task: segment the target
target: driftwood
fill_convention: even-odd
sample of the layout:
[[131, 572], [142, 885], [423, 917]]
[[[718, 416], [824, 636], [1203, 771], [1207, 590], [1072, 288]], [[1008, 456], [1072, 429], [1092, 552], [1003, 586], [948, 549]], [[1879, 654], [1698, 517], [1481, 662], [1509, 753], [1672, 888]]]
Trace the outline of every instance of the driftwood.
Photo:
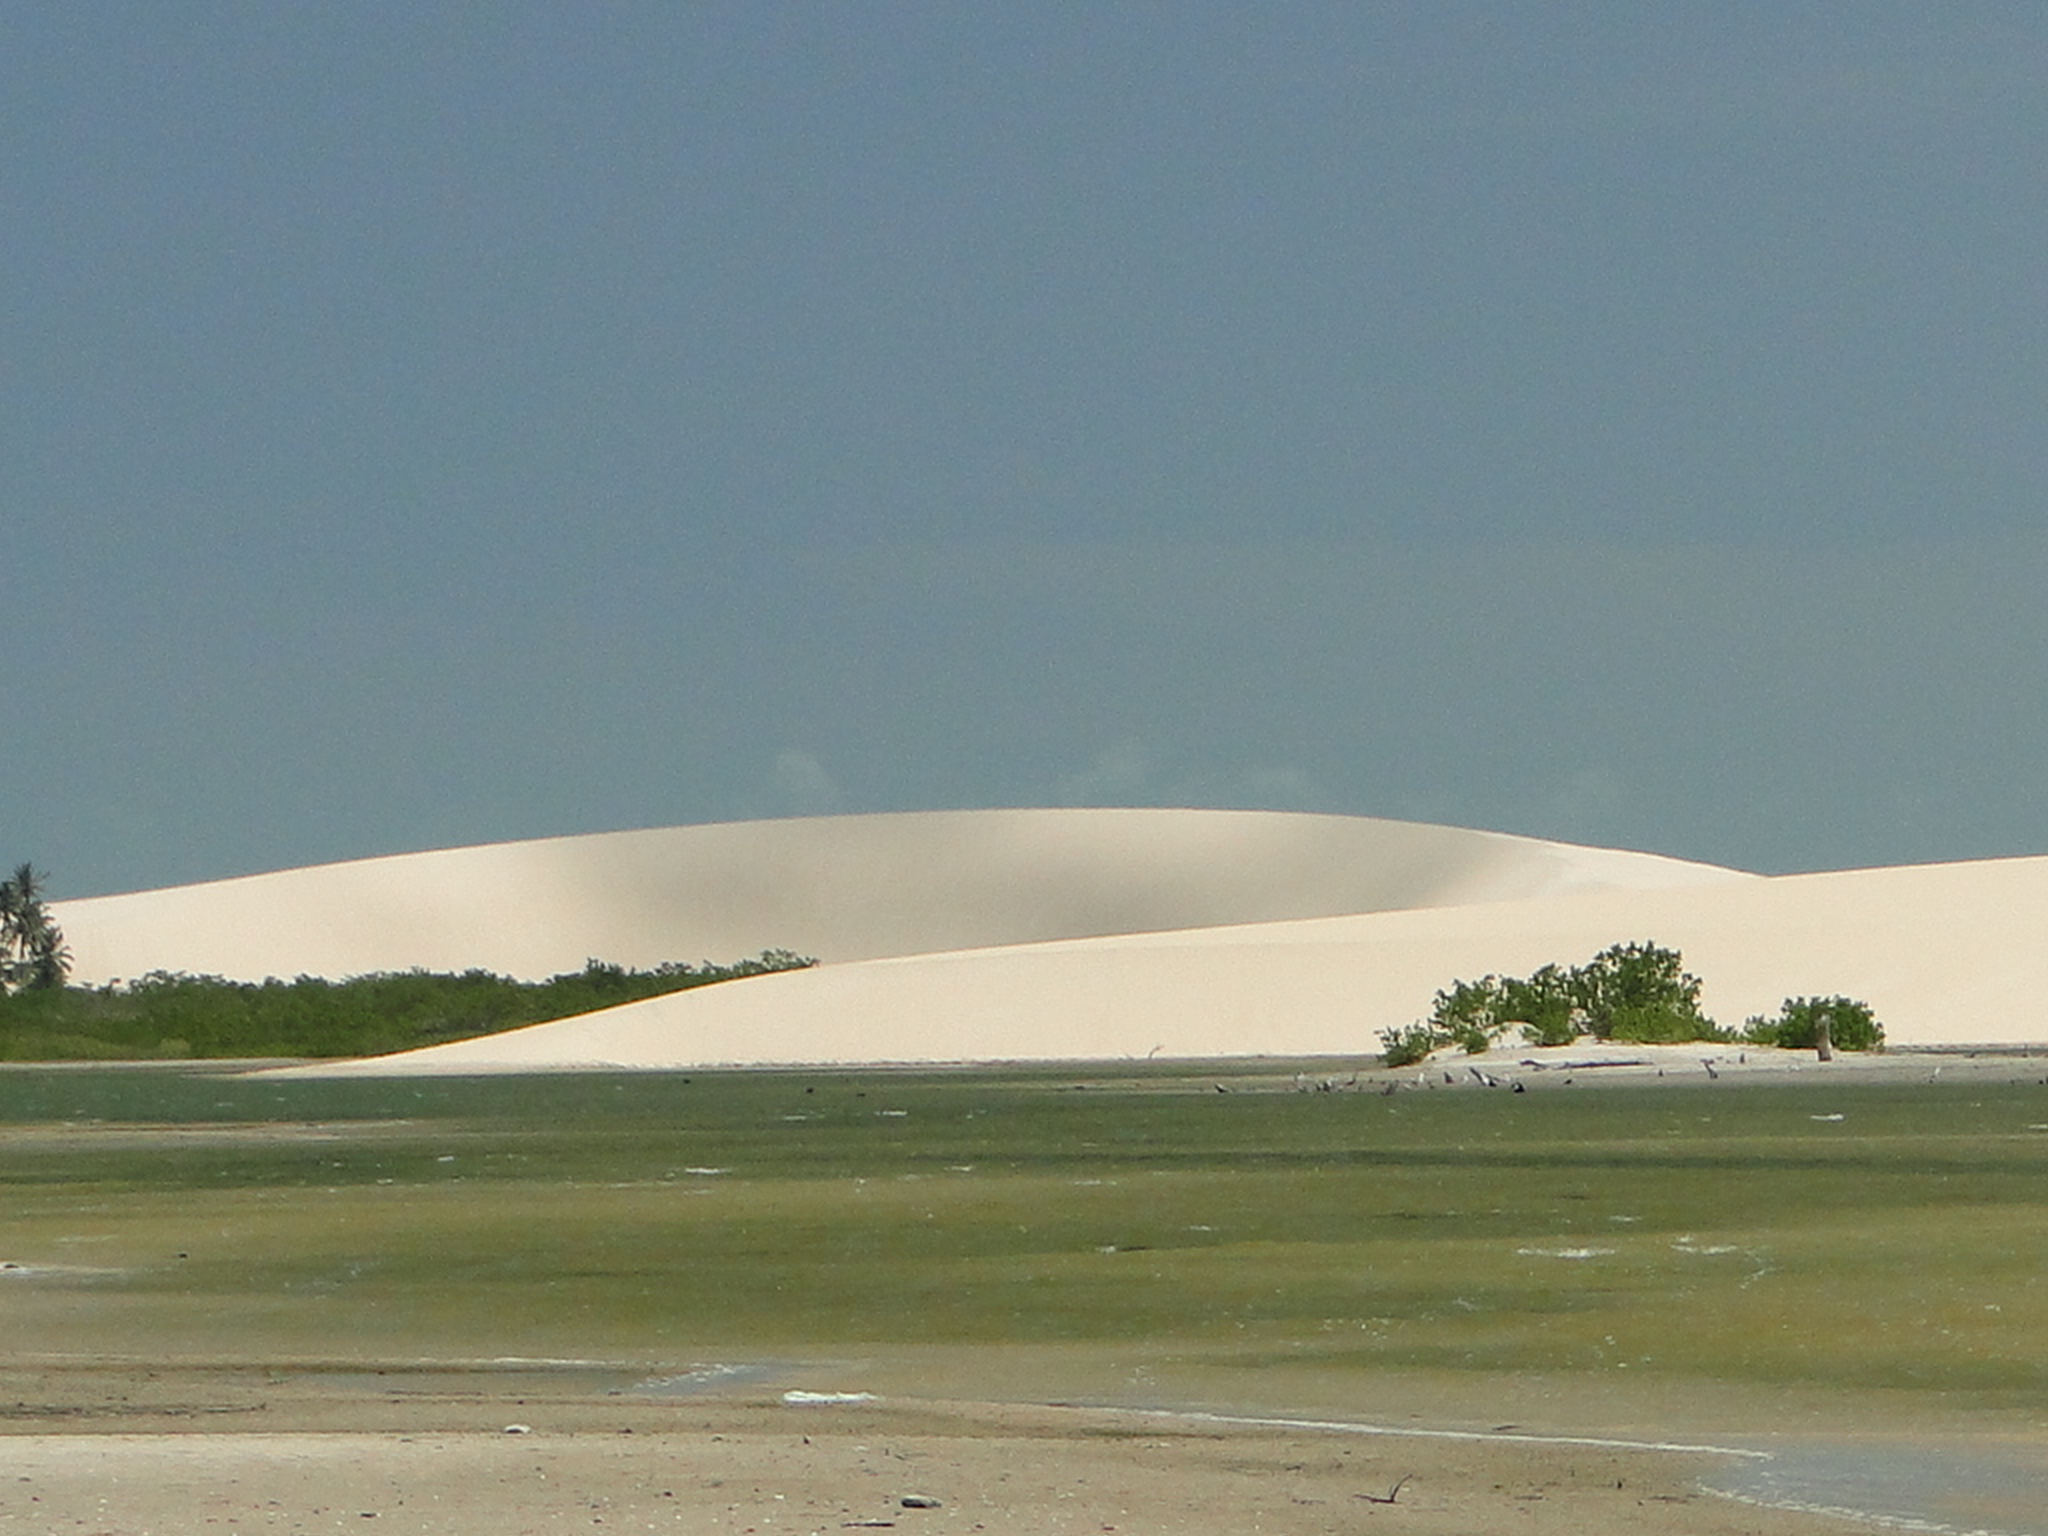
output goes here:
[[1376, 1504], [1391, 1505], [1396, 1503], [1400, 1490], [1411, 1478], [1413, 1474], [1403, 1474], [1390, 1488], [1384, 1496], [1366, 1493], [1353, 1494], [1355, 1498]]

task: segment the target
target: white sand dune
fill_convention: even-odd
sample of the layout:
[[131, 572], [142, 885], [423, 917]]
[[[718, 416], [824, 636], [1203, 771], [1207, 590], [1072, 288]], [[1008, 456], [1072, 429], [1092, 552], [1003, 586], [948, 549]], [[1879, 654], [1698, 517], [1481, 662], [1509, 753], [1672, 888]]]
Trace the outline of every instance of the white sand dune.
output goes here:
[[844, 964], [710, 988], [398, 1057], [309, 1069], [321, 1072], [399, 1073], [823, 1062], [1357, 1054], [1375, 1049], [1378, 1029], [1413, 1021], [1448, 979], [1582, 960], [1618, 939], [1649, 938], [1682, 948], [1689, 966], [1707, 979], [1707, 1009], [1728, 1022], [1773, 1009], [1786, 995], [1847, 993], [1871, 1002], [1895, 1044], [2027, 1043], [2048, 1039], [2048, 1025], [2013, 1004], [2034, 994], [2037, 936], [2048, 929], [2048, 857], [1772, 878], [1103, 938]]
[[243, 979], [476, 967], [530, 979], [580, 967], [590, 957], [643, 968], [664, 961], [733, 960], [776, 946], [836, 962], [1055, 940], [1567, 894], [1753, 880], [1753, 876], [1684, 861], [1454, 828], [1357, 817], [1171, 809], [1052, 809], [853, 816], [710, 825], [555, 838], [360, 860], [169, 889], [56, 903], [82, 981], [99, 982], [166, 969]]
[[1184, 810], [1022, 810], [824, 818], [562, 838], [385, 858], [57, 905], [87, 981], [165, 968], [247, 977], [478, 966], [527, 977], [576, 968], [590, 955], [639, 966], [667, 959], [736, 958], [774, 945], [817, 954], [829, 963], [390, 1058], [304, 1070], [391, 1073], [843, 1062], [1354, 1054], [1374, 1050], [1380, 1030], [1414, 1021], [1451, 979], [1581, 961], [1618, 940], [1649, 939], [1678, 948], [1707, 983], [1707, 1009], [1731, 1024], [1795, 994], [1848, 994], [1870, 1001], [1897, 1044], [1998, 1044], [2048, 1040], [2048, 1025], [2014, 1006], [2032, 994], [2036, 937], [2048, 929], [2048, 857], [1768, 878], [1646, 855], [1369, 818]]

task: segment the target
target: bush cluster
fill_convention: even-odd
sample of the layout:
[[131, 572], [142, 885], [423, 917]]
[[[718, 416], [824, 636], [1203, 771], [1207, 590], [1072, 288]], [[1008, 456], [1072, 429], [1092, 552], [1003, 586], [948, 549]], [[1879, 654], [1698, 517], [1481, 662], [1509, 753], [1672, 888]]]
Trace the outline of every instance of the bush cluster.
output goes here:
[[1580, 967], [1545, 966], [1528, 977], [1486, 976], [1475, 981], [1458, 981], [1436, 994], [1427, 1020], [1381, 1032], [1384, 1061], [1391, 1066], [1409, 1065], [1448, 1045], [1476, 1054], [1501, 1041], [1512, 1028], [1530, 1045], [1564, 1045], [1583, 1035], [1635, 1044], [1713, 1040], [1813, 1048], [1823, 1014], [1829, 1019], [1833, 1046], [1847, 1050], [1881, 1049], [1884, 1033], [1866, 1005], [1844, 997], [1787, 999], [1778, 1017], [1749, 1019], [1740, 1037], [1719, 1026], [1700, 1009], [1701, 979], [1685, 970], [1680, 952], [1649, 942], [1614, 944]]
[[161, 970], [119, 986], [35, 988], [0, 997], [0, 1059], [17, 1060], [353, 1056], [410, 1049], [548, 1021], [716, 982], [806, 967], [817, 962], [785, 950], [772, 950], [731, 964], [664, 963], [644, 972], [593, 959], [583, 969], [528, 983], [485, 971], [379, 973], [338, 980], [315, 977], [247, 982]]
[[1884, 1029], [1866, 1003], [1839, 995], [1830, 997], [1799, 997], [1786, 999], [1776, 1017], [1755, 1016], [1746, 1020], [1741, 1038], [1747, 1043], [1811, 1050], [1818, 1045], [1822, 1020], [1828, 1023], [1830, 1042], [1835, 1049], [1858, 1051], [1883, 1049]]

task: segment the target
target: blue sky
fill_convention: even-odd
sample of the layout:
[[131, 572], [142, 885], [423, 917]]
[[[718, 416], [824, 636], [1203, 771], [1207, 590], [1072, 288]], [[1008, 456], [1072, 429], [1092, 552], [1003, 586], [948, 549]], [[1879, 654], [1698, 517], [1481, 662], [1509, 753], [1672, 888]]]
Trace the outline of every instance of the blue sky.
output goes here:
[[2048, 516], [2048, 17], [2034, 4], [776, 4], [94, 3], [9, 6], [0, 70], [1, 857], [34, 859], [71, 896], [437, 845], [810, 811], [1103, 803], [1267, 806], [1402, 816], [1644, 848], [1772, 871], [2048, 851]]

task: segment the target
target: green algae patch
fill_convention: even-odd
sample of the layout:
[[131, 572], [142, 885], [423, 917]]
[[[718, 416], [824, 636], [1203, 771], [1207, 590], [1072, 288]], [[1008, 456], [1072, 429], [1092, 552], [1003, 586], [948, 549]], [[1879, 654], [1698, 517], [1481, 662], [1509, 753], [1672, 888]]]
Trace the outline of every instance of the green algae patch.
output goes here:
[[785, 1359], [915, 1349], [1112, 1351], [1217, 1381], [1260, 1379], [1542, 1378], [1667, 1392], [1741, 1386], [1903, 1393], [1994, 1408], [2048, 1408], [2048, 1088], [2035, 1081], [1909, 1085], [1832, 1082], [1562, 1093], [1293, 1093], [1253, 1075], [1221, 1094], [1183, 1068], [1090, 1076], [1083, 1070], [720, 1073], [296, 1083], [182, 1070], [0, 1073], [0, 1296], [22, 1353], [193, 1359]]

